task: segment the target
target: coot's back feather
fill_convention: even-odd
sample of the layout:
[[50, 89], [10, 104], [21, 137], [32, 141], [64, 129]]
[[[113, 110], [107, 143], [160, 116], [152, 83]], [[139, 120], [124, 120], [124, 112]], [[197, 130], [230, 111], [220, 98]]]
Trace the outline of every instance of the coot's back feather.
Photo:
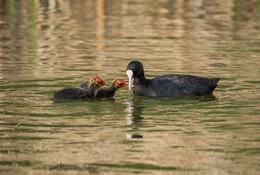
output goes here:
[[151, 87], [153, 90], [156, 97], [167, 97], [188, 96], [197, 95], [199, 96], [211, 93], [216, 87], [216, 83], [220, 80], [218, 78], [214, 79], [209, 79], [201, 77], [189, 75], [179, 75], [169, 74], [171, 75], [160, 76], [150, 80]]

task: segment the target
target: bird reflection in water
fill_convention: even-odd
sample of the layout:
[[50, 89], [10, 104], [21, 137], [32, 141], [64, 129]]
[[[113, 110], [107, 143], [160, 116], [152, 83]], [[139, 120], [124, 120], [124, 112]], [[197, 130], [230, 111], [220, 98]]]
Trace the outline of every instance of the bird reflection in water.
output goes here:
[[126, 109], [127, 111], [127, 117], [126, 115], [127, 125], [131, 126], [127, 129], [132, 133], [127, 133], [126, 136], [127, 139], [136, 139], [143, 138], [143, 135], [137, 132], [142, 124], [143, 117], [141, 117], [141, 114], [143, 107], [142, 108], [139, 104], [138, 106], [138, 99], [134, 97], [132, 99], [128, 99], [125, 103], [127, 107]]

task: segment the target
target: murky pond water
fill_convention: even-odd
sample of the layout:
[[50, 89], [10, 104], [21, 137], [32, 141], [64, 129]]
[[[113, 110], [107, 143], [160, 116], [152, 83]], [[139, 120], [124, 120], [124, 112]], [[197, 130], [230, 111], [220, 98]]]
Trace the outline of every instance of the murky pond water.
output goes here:
[[[121, 1], [107, 0], [72, 1], [66, 0], [34, 0], [28, 1], [0, 0], [0, 145], [0, 174], [157, 174], [260, 174], [260, 168], [260, 47], [260, 0], [213, 0], [209, 1], [199, 0], [186, 1], [178, 0]], [[88, 80], [89, 76], [96, 74], [108, 81], [120, 78], [127, 80], [125, 73], [126, 66], [133, 59], [143, 61], [147, 77], [171, 73], [190, 74], [208, 77], [220, 77], [221, 80], [213, 95], [198, 98], [158, 99], [133, 96], [132, 92], [125, 89], [120, 90], [113, 99], [107, 99], [54, 103], [52, 99], [52, 93], [64, 87], [78, 86]]]

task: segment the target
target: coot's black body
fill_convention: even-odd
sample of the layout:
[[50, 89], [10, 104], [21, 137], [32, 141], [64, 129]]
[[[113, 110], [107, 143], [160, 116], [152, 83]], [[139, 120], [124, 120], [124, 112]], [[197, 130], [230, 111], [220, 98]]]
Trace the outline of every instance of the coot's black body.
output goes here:
[[172, 74], [160, 76], [156, 77], [152, 79], [147, 79], [145, 78], [143, 66], [141, 62], [137, 61], [133, 61], [128, 64], [127, 69], [127, 74], [129, 78], [129, 89], [131, 89], [133, 84], [133, 92], [135, 95], [153, 97], [170, 97], [193, 96], [200, 96], [212, 93], [217, 86], [217, 82], [221, 79], [217, 78], [210, 79], [202, 77], [189, 75], [180, 75]]

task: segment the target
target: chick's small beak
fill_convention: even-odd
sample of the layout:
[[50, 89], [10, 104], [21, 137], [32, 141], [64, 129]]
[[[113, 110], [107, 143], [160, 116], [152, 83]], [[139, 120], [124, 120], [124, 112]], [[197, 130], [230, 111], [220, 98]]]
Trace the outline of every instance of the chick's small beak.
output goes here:
[[126, 83], [126, 82], [122, 80], [121, 82], [121, 86], [124, 87], [128, 85], [128, 83]]
[[101, 79], [100, 78], [99, 83], [101, 86], [107, 85], [107, 82]]

